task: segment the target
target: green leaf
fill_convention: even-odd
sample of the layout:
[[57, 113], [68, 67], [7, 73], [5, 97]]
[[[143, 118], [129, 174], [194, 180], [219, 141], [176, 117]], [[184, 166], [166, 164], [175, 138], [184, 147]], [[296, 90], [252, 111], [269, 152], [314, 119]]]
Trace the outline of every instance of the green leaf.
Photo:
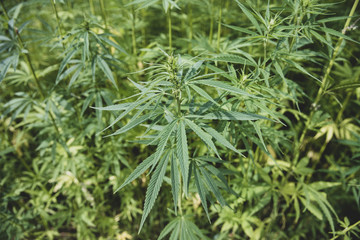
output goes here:
[[287, 62], [291, 64], [301, 72], [311, 77], [320, 82], [322, 81], [311, 74], [305, 69], [300, 65], [294, 61], [287, 59], [286, 60]]
[[189, 160], [188, 149], [187, 138], [185, 128], [185, 124], [183, 120], [178, 121], [177, 137], [177, 141], [176, 145], [177, 149], [177, 156], [179, 161], [183, 182], [183, 190], [186, 196], [187, 196], [188, 192], [188, 187], [189, 183], [186, 181], [188, 181], [189, 167]]
[[237, 3], [247, 17], [251, 22], [253, 25], [261, 35], [263, 34], [261, 28], [259, 24], [255, 18], [252, 14], [243, 4], [238, 1], [240, 0], [236, 0]]
[[200, 138], [202, 140], [206, 143], [206, 145], [212, 149], [219, 158], [221, 158], [219, 155], [217, 150], [214, 144], [211, 139], [211, 137], [208, 133], [204, 132], [201, 128], [192, 121], [187, 119], [185, 119], [186, 123]]
[[[147, 189], [143, 213], [139, 229], [139, 234], [141, 230], [145, 221], [153, 206], [160, 190], [166, 170], [167, 165], [169, 158], [169, 153], [167, 153], [162, 159], [158, 165], [151, 178], [150, 181], [149, 185]], [[154, 155], [154, 161], [155, 159], [156, 155], [155, 157]]]
[[139, 164], [136, 168], [129, 176], [121, 186], [114, 191], [114, 193], [118, 192], [120, 190], [131, 182], [137, 178], [142, 174], [153, 164], [154, 156], [156, 154], [153, 154], [147, 158]]
[[149, 113], [148, 113], [131, 121], [123, 127], [119, 129], [115, 132], [111, 134], [106, 136], [107, 137], [116, 135], [124, 133], [139, 125], [140, 124], [153, 117], [155, 117], [161, 114], [162, 113], [153, 114], [155, 113], [151, 112]]
[[173, 131], [174, 127], [176, 124], [176, 120], [175, 120], [170, 123], [160, 132], [159, 136], [158, 136], [160, 140], [155, 153], [154, 156], [154, 164], [150, 172], [153, 170], [156, 164], [162, 155], [163, 153], [169, 138]]
[[208, 113], [204, 115], [188, 115], [185, 117], [190, 118], [196, 118], [210, 120], [235, 120], [240, 121], [255, 120], [262, 119], [271, 120], [267, 118], [256, 114], [249, 113], [245, 113], [230, 111], [213, 111], [215, 112]]
[[97, 62], [100, 68], [104, 73], [111, 81], [116, 88], [117, 90], [118, 88], [116, 84], [115, 80], [111, 71], [108, 65], [104, 59], [99, 56], [97, 56]]
[[263, 139], [263, 137], [259, 126], [257, 122], [251, 122], [251, 123], [254, 127], [257, 134], [260, 140], [263, 145], [264, 149], [268, 149], [267, 148]]
[[162, 239], [172, 231], [179, 223], [180, 218], [175, 218], [175, 219], [168, 223], [165, 227], [161, 232], [157, 240], [161, 240]]
[[191, 83], [196, 84], [200, 84], [209, 86], [222, 89], [223, 90], [236, 94], [237, 94], [254, 98], [260, 98], [256, 96], [248, 93], [236, 87], [223, 82], [211, 80], [198, 80]]
[[236, 26], [225, 24], [223, 24], [223, 25], [236, 31], [242, 32], [245, 33], [252, 35], [258, 35], [257, 33], [246, 28], [244, 28]]
[[212, 102], [216, 105], [219, 105], [207, 92], [193, 84], [190, 84], [190, 87], [198, 93], [199, 95]]
[[69, 83], [68, 88], [69, 90], [70, 88], [76, 79], [77, 79], [81, 72], [82, 68], [82, 64], [77, 64], [79, 65], [75, 65], [77, 66], [77, 70], [76, 71], [72, 76]]
[[201, 172], [205, 178], [208, 185], [211, 190], [214, 194], [216, 198], [219, 202], [221, 206], [223, 206], [227, 205], [226, 201], [225, 200], [221, 194], [214, 179], [212, 178], [206, 169], [200, 166], [199, 168]]
[[180, 178], [178, 169], [176, 159], [172, 153], [171, 160], [171, 180], [172, 192], [174, 204], [175, 214], [177, 214], [177, 210], [178, 200], [180, 189]]
[[127, 54], [127, 52], [120, 46], [118, 44], [107, 38], [105, 36], [99, 35], [98, 37], [103, 41], [110, 45], [121, 52], [125, 54]]
[[122, 113], [108, 126], [104, 129], [97, 134], [99, 134], [104, 131], [113, 126], [125, 116], [140, 105], [150, 99], [154, 97], [152, 96], [146, 96], [146, 97], [141, 99], [141, 95], [136, 101], [131, 103], [126, 109], [123, 113]]
[[357, 41], [345, 35], [340, 32], [336, 31], [336, 30], [324, 27], [320, 27], [320, 29], [326, 33], [327, 33], [334, 36], [345, 39], [349, 41], [356, 42], [354, 43], [360, 44], [360, 42]]
[[207, 127], [204, 127], [205, 131], [206, 131], [219, 142], [219, 143], [233, 151], [241, 155], [242, 155], [229, 141], [218, 132], [214, 129], [209, 126], [205, 126]]
[[55, 84], [57, 85], [63, 78], [60, 79], [60, 77], [66, 66], [70, 61], [72, 57], [76, 54], [77, 50], [78, 49], [75, 49], [73, 50], [67, 54], [60, 65], [57, 77], [56, 76], [56, 80]]
[[237, 55], [229, 54], [219, 54], [217, 55], [216, 55], [212, 58], [208, 59], [210, 60], [224, 62], [232, 63], [236, 64], [249, 65], [255, 67], [257, 66], [256, 62], [254, 62], [245, 58], [241, 57]]
[[186, 82], [194, 76], [196, 76], [197, 72], [202, 65], [204, 61], [202, 60], [195, 63], [195, 64], [191, 66], [191, 67], [187, 72], [184, 78], [184, 82]]
[[203, 183], [197, 168], [196, 168], [194, 164], [194, 174], [195, 182], [200, 199], [203, 207], [207, 216], [209, 222], [211, 223], [210, 217], [209, 216], [206, 198], [205, 187], [204, 183]]

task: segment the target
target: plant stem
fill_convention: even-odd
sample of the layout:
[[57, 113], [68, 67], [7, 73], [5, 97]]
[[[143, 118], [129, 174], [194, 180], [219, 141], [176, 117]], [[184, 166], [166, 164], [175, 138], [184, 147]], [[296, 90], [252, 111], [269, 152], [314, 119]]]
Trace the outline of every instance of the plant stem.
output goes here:
[[61, 39], [63, 35], [62, 30], [60, 19], [58, 15], [58, 13], [55, 0], [50, 0], [52, 4], [54, 12], [55, 12], [57, 23], [60, 35], [60, 39]]
[[90, 10], [92, 15], [95, 15], [95, 12], [93, 0], [89, 0]]
[[[299, 157], [300, 153], [300, 148], [304, 140], [306, 134], [309, 129], [314, 114], [316, 110], [315, 110], [325, 91], [325, 89], [328, 84], [328, 78], [330, 74], [336, 58], [339, 52], [343, 39], [341, 36], [338, 40], [333, 53], [330, 61], [325, 71], [320, 88], [319, 89], [314, 102], [314, 108], [311, 112], [303, 130], [299, 141], [297, 145], [295, 156], [295, 161], [297, 161]], [[342, 31], [343, 34], [345, 34], [350, 22], [353, 15], [359, 2], [359, 0], [355, 0], [355, 1], [349, 14], [346, 22]]]
[[132, 39], [133, 53], [136, 57], [137, 53], [136, 40], [135, 32], [135, 24], [136, 16], [134, 7], [132, 7]]
[[171, 54], [172, 50], [172, 29], [171, 14], [171, 8], [169, 5], [167, 17], [168, 19], [168, 33], [169, 37], [168, 35], [169, 39], [169, 51]]
[[105, 25], [106, 30], [108, 28], [107, 23], [106, 14], [105, 9], [104, 0], [100, 0], [100, 6], [102, 14], [102, 15]]
[[188, 54], [190, 54], [192, 49], [192, 44], [191, 40], [192, 42], [193, 32], [193, 26], [192, 11], [192, 7], [190, 3], [189, 5], [189, 11], [188, 15], [190, 31], [189, 32], [189, 39], [188, 50]]
[[223, 0], [221, 0], [220, 3], [219, 14], [218, 25], [217, 40], [217, 51], [220, 52], [220, 44], [221, 30], [221, 26], [222, 14], [222, 10]]
[[213, 4], [214, 0], [211, 0], [211, 13], [210, 26], [209, 37], [209, 41], [210, 45], [211, 45], [213, 38], [213, 27], [214, 23], [213, 14], [214, 16], [213, 11], [213, 7], [214, 9]]

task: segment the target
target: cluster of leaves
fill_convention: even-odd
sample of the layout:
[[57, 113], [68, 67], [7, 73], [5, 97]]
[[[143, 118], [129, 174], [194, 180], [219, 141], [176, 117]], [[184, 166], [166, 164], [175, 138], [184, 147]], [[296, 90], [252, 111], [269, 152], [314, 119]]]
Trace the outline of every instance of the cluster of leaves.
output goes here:
[[310, 0], [265, 1], [215, 0], [123, 0], [117, 1], [32, 0], [28, 1], [1, 1], [0, 50], [0, 130], [0, 239], [291, 239], [349, 239], [359, 237], [360, 187], [360, 124], [358, 108], [360, 102], [359, 36], [356, 29], [357, 17], [354, 13], [359, 0], [342, 2]]

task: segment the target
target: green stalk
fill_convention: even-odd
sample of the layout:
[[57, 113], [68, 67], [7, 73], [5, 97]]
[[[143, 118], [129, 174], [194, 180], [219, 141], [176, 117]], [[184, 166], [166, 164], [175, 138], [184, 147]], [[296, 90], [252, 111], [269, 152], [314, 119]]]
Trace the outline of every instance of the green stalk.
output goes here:
[[172, 50], [172, 29], [171, 14], [171, 7], [169, 6], [167, 15], [168, 21], [168, 27], [169, 43], [169, 51], [171, 54]]
[[102, 18], [103, 18], [105, 25], [106, 30], [108, 27], [107, 22], [105, 9], [105, 5], [103, 0], [100, 0], [100, 6], [102, 14]]
[[135, 32], [135, 24], [136, 16], [134, 7], [132, 7], [132, 39], [133, 53], [136, 57], [137, 53], [136, 40]]
[[213, 17], [214, 13], [213, 12], [213, 7], [214, 9], [213, 4], [214, 0], [211, 0], [211, 13], [210, 26], [209, 37], [209, 41], [210, 45], [211, 45], [213, 38], [213, 29], [214, 21]]
[[192, 43], [191, 40], [192, 42], [193, 32], [193, 25], [192, 10], [191, 4], [189, 4], [189, 11], [188, 15], [189, 23], [188, 23], [190, 28], [189, 35], [188, 53], [189, 55], [191, 52], [192, 47]]
[[93, 0], [89, 0], [90, 10], [92, 15], [95, 15], [95, 10]]
[[[325, 88], [328, 84], [328, 78], [330, 74], [336, 58], [339, 52], [340, 48], [341, 45], [343, 41], [343, 37], [340, 37], [338, 40], [333, 53], [330, 61], [325, 71], [325, 73], [322, 80], [322, 83], [319, 89], [316, 97], [314, 102], [314, 106], [317, 106], [323, 95], [325, 90]], [[315, 107], [311, 112], [307, 121], [304, 129], [299, 140], [297, 148], [296, 147], [295, 161], [297, 161], [299, 157], [300, 153], [300, 148], [304, 140], [306, 134], [309, 128], [314, 114], [316, 110], [315, 111]], [[357, 6], [359, 2], [359, 0], [355, 0], [355, 1], [350, 12], [348, 16], [348, 18], [344, 26], [342, 33], [345, 34], [351, 20], [352, 15], [353, 16]]]
[[220, 4], [219, 15], [218, 25], [217, 40], [217, 51], [220, 52], [220, 44], [221, 30], [221, 26], [222, 14], [222, 10], [223, 0], [221, 0]]

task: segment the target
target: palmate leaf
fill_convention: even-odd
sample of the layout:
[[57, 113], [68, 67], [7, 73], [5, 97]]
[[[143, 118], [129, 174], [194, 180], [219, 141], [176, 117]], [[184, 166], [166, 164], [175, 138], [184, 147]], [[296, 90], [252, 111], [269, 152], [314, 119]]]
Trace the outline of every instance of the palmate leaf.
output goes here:
[[194, 90], [201, 96], [208, 100], [217, 105], [219, 105], [208, 93], [201, 88], [197, 86], [194, 84], [189, 84], [190, 87]]
[[202, 60], [195, 63], [195, 64], [191, 66], [191, 67], [187, 72], [183, 80], [185, 81], [183, 82], [186, 82], [193, 77], [197, 75], [197, 72], [201, 67], [204, 61]]
[[114, 193], [118, 192], [120, 190], [131, 182], [137, 178], [147, 170], [153, 163], [154, 158], [154, 154], [153, 154], [147, 158], [136, 167], [136, 168], [129, 176], [121, 186], [114, 191]]
[[104, 129], [97, 134], [99, 134], [104, 131], [108, 129], [113, 126], [124, 117], [129, 113], [142, 104], [151, 98], [153, 98], [152, 94], [151, 96], [146, 96], [145, 98], [141, 98], [142, 96], [139, 97], [136, 101], [131, 103], [125, 110], [125, 111], [120, 114], [111, 124]]
[[[169, 152], [167, 152], [163, 157], [158, 165], [155, 170], [150, 180], [149, 187], [148, 185], [144, 206], [143, 213], [139, 229], [139, 234], [141, 230], [145, 221], [153, 206], [160, 190], [164, 177], [166, 170], [167, 165], [169, 158]], [[156, 156], [156, 152], [154, 157], [155, 158]]]
[[177, 145], [176, 143], [177, 149], [177, 156], [179, 163], [181, 171], [183, 182], [183, 190], [186, 196], [187, 196], [188, 190], [188, 185], [189, 164], [188, 148], [187, 139], [184, 120], [180, 120], [178, 123], [177, 136]]
[[172, 192], [174, 203], [175, 215], [177, 215], [177, 210], [178, 200], [180, 189], [180, 178], [177, 163], [176, 158], [173, 153], [171, 157], [171, 182]]
[[240, 2], [239, 0], [236, 0], [236, 2], [241, 9], [247, 17], [251, 22], [253, 25], [261, 35], [263, 34], [260, 26], [256, 19], [250, 11], [241, 3]]
[[215, 55], [212, 59], [211, 57], [209, 60], [216, 61], [232, 63], [237, 64], [247, 65], [255, 67], [257, 66], [256, 62], [252, 59], [247, 59], [237, 55], [229, 54], [217, 54], [219, 55]]
[[189, 115], [185, 117], [190, 118], [202, 119], [211, 120], [235, 120], [239, 121], [256, 120], [262, 119], [271, 120], [267, 118], [256, 114], [248, 113], [244, 113], [232, 111], [213, 111], [215, 112], [208, 113], [204, 115]]
[[220, 192], [216, 182], [211, 176], [209, 172], [202, 166], [204, 165], [200, 165], [198, 166], [202, 174], [203, 175], [208, 186], [215, 196], [216, 198], [219, 202], [221, 206], [223, 206], [228, 205], [223, 197]]
[[123, 127], [119, 129], [113, 133], [109, 135], [105, 136], [107, 137], [116, 135], [124, 133], [128, 131], [142, 123], [153, 117], [156, 117], [162, 113], [163, 112], [153, 113], [155, 112], [151, 112], [149, 113], [148, 113], [131, 121]]
[[209, 126], [205, 126], [207, 127], [204, 127], [205, 131], [207, 132], [213, 137], [222, 145], [239, 154], [242, 155], [227, 139], [214, 129]]
[[97, 56], [97, 61], [98, 65], [100, 68], [104, 73], [110, 80], [114, 86], [115, 86], [117, 90], [118, 88], [117, 86], [111, 70], [105, 60], [99, 56]]
[[158, 137], [160, 139], [156, 151], [154, 155], [154, 164], [151, 169], [150, 172], [152, 172], [155, 166], [162, 155], [163, 153], [169, 138], [173, 131], [176, 124], [176, 120], [174, 120], [174, 121], [168, 124], [161, 132]]
[[73, 56], [77, 53], [78, 49], [74, 49], [68, 53], [65, 57], [61, 63], [59, 68], [58, 75], [57, 75], [55, 84], [57, 85], [64, 77], [63, 75], [62, 77], [62, 74], [66, 66], [67, 65], [68, 65]]
[[205, 211], [207, 217], [210, 223], [211, 223], [210, 217], [209, 216], [207, 203], [206, 192], [206, 187], [203, 182], [198, 169], [196, 168], [195, 164], [192, 164], [193, 168], [194, 175], [196, 187], [197, 187], [197, 191], [199, 195], [201, 202], [202, 205]]
[[184, 215], [186, 216], [179, 216], [170, 222], [168, 223], [160, 234], [157, 240], [159, 240], [164, 239], [172, 230], [172, 234], [171, 234], [169, 239], [172, 240], [207, 240], [208, 238], [201, 231], [192, 221], [188, 219], [188, 216]]
[[213, 80], [195, 80], [197, 81], [193, 81], [190, 83], [204, 85], [210, 86], [215, 88], [219, 88], [226, 91], [236, 94], [250, 97], [255, 98], [260, 98], [256, 96], [248, 93], [245, 91], [238, 88], [234, 86], [232, 86], [224, 82], [217, 81]]
[[211, 139], [211, 135], [210, 135], [204, 131], [197, 125], [192, 121], [187, 119], [185, 119], [186, 123], [195, 133], [197, 135], [201, 138], [200, 139], [204, 141], [210, 149], [212, 149], [219, 158], [221, 158], [212, 140]]

